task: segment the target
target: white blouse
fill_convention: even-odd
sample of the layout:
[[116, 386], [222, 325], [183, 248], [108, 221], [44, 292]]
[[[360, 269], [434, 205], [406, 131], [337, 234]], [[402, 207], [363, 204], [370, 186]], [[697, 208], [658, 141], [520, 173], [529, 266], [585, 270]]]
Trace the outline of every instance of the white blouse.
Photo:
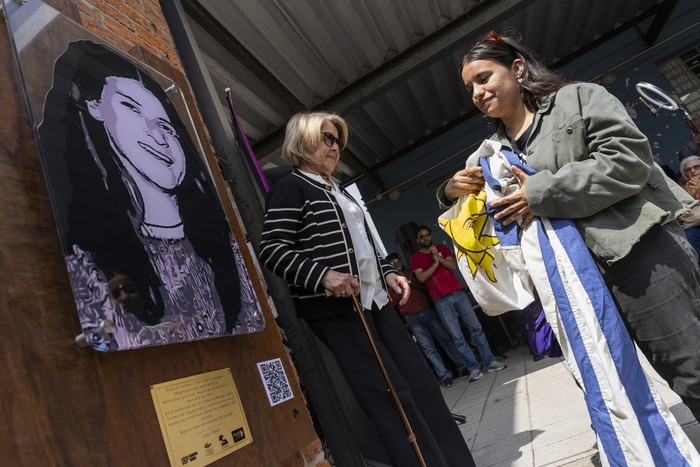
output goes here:
[[382, 279], [379, 272], [380, 268], [375, 250], [372, 245], [366, 227], [364, 210], [354, 201], [346, 196], [332, 180], [330, 182], [324, 179], [319, 175], [306, 172], [302, 172], [307, 176], [321, 183], [331, 186], [331, 191], [343, 212], [354, 248], [359, 269], [360, 293], [360, 300], [364, 309], [371, 309], [374, 302], [380, 309], [389, 303], [389, 297], [381, 284]]

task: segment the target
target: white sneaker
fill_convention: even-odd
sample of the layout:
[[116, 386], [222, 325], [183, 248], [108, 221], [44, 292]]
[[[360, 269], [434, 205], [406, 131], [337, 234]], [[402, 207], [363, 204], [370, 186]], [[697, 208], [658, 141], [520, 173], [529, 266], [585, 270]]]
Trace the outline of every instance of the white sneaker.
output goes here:
[[486, 372], [489, 373], [496, 372], [502, 370], [506, 368], [506, 365], [500, 362], [496, 361], [493, 362], [487, 366]]
[[470, 381], [476, 381], [480, 379], [484, 376], [483, 372], [479, 369], [475, 369], [470, 372]]

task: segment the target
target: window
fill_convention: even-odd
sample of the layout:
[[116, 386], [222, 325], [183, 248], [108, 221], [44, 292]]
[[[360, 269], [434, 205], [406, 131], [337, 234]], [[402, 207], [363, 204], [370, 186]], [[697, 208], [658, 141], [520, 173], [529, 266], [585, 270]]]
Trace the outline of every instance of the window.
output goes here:
[[685, 105], [691, 113], [695, 112], [700, 113], [700, 44], [689, 48], [678, 55], [660, 64], [659, 69], [672, 85], [675, 93], [681, 98], [687, 96], [684, 100]]

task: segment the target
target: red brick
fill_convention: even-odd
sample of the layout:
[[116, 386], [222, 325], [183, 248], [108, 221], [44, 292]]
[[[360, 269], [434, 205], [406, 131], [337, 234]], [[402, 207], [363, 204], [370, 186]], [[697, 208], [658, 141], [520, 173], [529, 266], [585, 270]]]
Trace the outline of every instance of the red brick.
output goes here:
[[116, 49], [126, 52], [133, 47], [133, 43], [123, 39], [123, 38], [108, 30], [106, 30], [101, 22], [96, 22], [84, 15], [81, 19], [81, 23], [85, 28]]
[[158, 1], [147, 0], [143, 0], [142, 2], [144, 9], [143, 15], [148, 18], [159, 18], [165, 22], [165, 19], [159, 3]]
[[80, 1], [75, 3], [77, 8], [80, 13], [81, 17], [88, 17], [95, 22], [101, 22], [102, 15], [102, 11], [92, 5], [85, 2]]
[[84, 3], [93, 5], [96, 8], [101, 11], [103, 17], [110, 17], [119, 22], [123, 22], [122, 16], [123, 16], [119, 7], [124, 7], [119, 3], [115, 3], [114, 1], [102, 0], [84, 0]]
[[138, 25], [142, 30], [150, 32], [154, 32], [155, 28], [152, 22], [147, 18], [142, 15], [140, 11], [134, 10], [132, 8], [130, 12], [123, 12], [123, 14], [127, 15], [133, 22], [137, 27]]

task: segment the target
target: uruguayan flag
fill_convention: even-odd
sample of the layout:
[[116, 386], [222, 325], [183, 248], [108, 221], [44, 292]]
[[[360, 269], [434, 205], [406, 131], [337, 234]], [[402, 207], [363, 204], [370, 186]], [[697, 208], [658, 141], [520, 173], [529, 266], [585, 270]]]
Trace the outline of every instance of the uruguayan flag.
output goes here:
[[[565, 219], [550, 219], [538, 217], [525, 229], [518, 228], [524, 263], [543, 305], [547, 319], [557, 336], [567, 364], [584, 389], [584, 395], [603, 461], [606, 465], [623, 466], [700, 466], [700, 456], [655, 390], [653, 384], [640, 365], [636, 350], [599, 271], [574, 223]], [[501, 150], [500, 143], [486, 141], [469, 159], [467, 166], [481, 165], [486, 183], [487, 203], [514, 191], [519, 183], [509, 170], [512, 164], [532, 176], [536, 171], [521, 163], [517, 155]], [[502, 230], [497, 221], [493, 221], [496, 232]]]

